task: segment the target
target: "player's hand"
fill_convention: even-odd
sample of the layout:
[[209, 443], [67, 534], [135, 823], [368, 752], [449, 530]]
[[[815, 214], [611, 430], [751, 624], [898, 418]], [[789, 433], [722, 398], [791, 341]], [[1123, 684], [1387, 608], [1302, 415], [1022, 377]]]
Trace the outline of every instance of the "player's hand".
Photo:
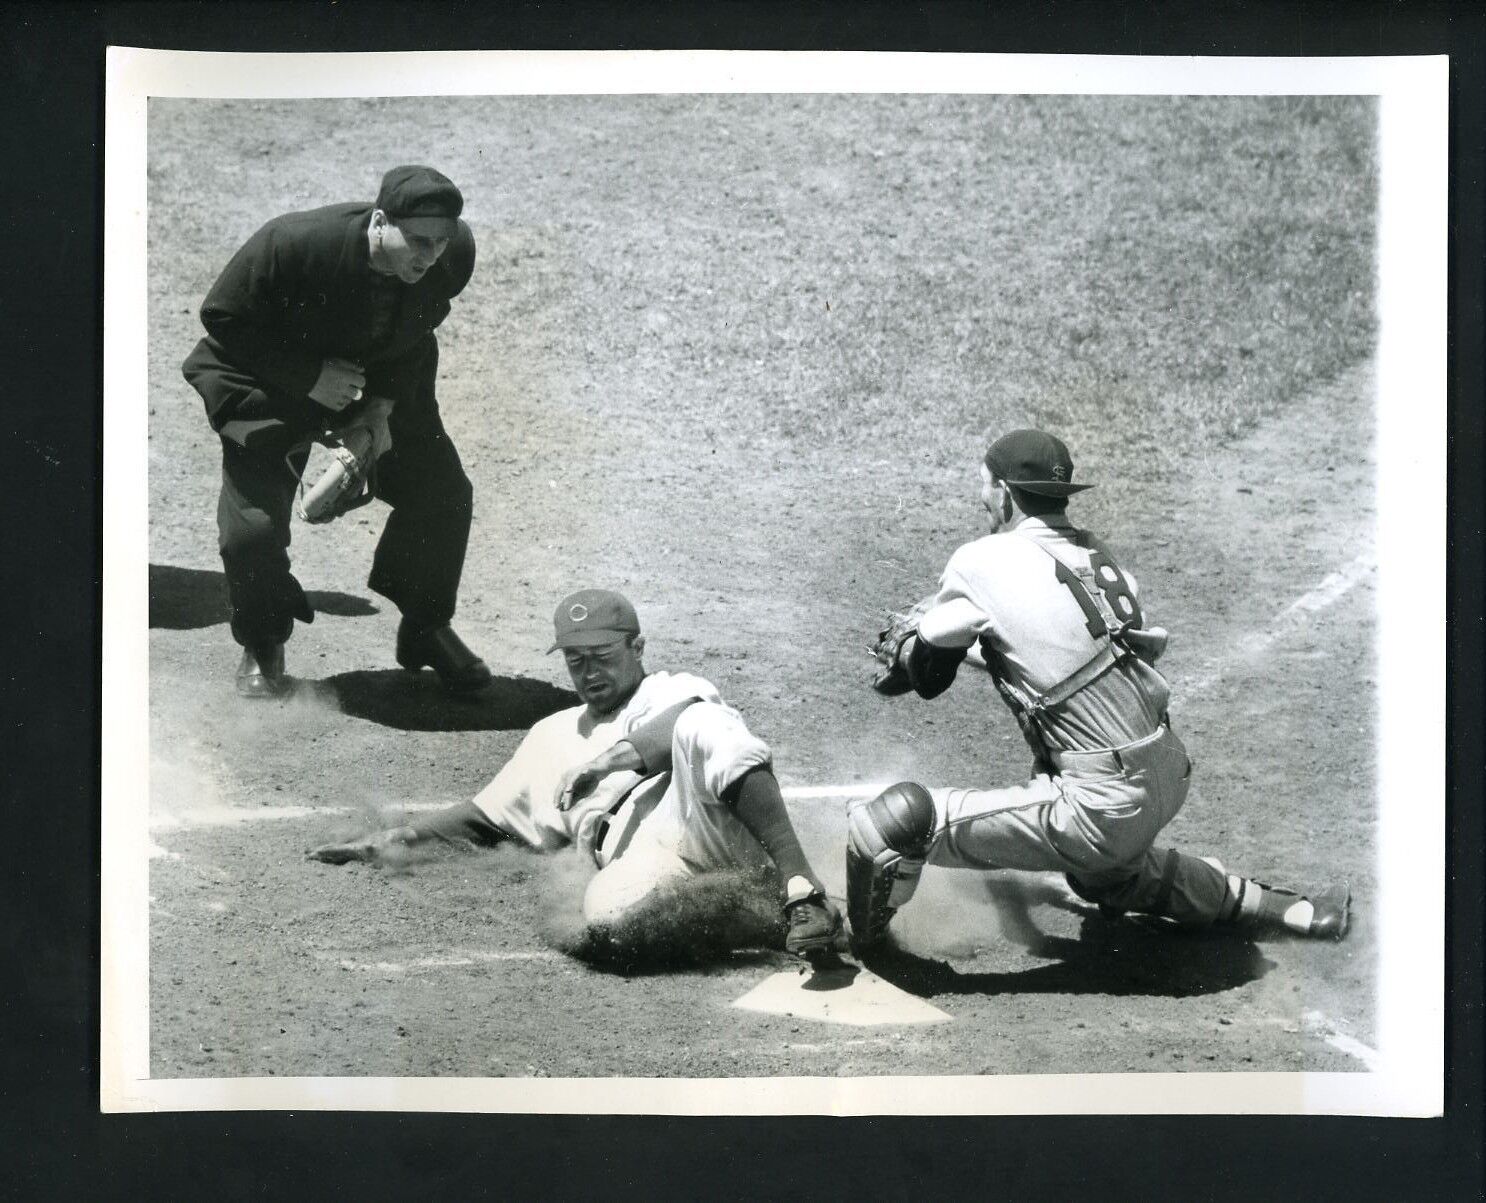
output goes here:
[[375, 863], [391, 850], [414, 842], [417, 838], [415, 830], [408, 825], [374, 832], [351, 841], [322, 845], [308, 851], [305, 858], [335, 865], [357, 862]]
[[370, 836], [359, 839], [342, 843], [325, 844], [310, 850], [306, 854], [307, 859], [334, 865], [339, 865], [354, 862], [369, 862], [375, 860], [377, 853], [377, 845]]
[[319, 377], [309, 393], [310, 400], [337, 413], [364, 397], [365, 377], [363, 367], [351, 361], [333, 357], [324, 360]]
[[600, 780], [607, 776], [607, 772], [595, 761], [565, 772], [558, 786], [556, 797], [556, 806], [559, 811], [565, 812], [569, 810], [582, 798], [591, 793]]

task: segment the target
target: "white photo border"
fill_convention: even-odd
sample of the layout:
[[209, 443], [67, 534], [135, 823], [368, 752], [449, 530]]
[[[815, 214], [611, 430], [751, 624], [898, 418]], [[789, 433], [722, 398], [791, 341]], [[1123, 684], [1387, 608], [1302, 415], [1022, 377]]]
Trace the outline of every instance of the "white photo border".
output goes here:
[[[201, 53], [110, 47], [107, 56], [105, 196], [100, 1102], [103, 1111], [298, 1110], [656, 1114], [1307, 1114], [1429, 1116], [1442, 1114], [1444, 1049], [1446, 450], [1449, 60], [1443, 56], [1354, 58], [1177, 57], [694, 51], [595, 52]], [[146, 167], [148, 98], [747, 93], [976, 93], [1122, 95], [1372, 95], [1379, 100], [1378, 370], [1379, 896], [1372, 907], [1379, 928], [1378, 1061], [1367, 1073], [1132, 1074], [740, 1079], [324, 1078], [150, 1079], [149, 1075], [148, 934], [148, 707], [138, 684], [148, 680]]]

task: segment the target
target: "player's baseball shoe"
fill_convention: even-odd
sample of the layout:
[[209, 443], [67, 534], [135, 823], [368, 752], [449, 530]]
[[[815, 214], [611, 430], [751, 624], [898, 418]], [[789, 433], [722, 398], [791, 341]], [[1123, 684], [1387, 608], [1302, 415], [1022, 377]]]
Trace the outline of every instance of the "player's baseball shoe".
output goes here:
[[785, 946], [788, 953], [804, 956], [834, 948], [841, 931], [842, 919], [839, 911], [821, 891], [812, 888], [809, 894], [785, 902], [786, 931]]
[[1292, 889], [1272, 886], [1254, 879], [1242, 881], [1239, 904], [1243, 908], [1248, 889], [1259, 891], [1257, 905], [1252, 911], [1242, 910], [1236, 921], [1240, 926], [1289, 933], [1303, 938], [1340, 940], [1346, 935], [1350, 924], [1350, 891], [1346, 883], [1330, 885], [1303, 895]]
[[1350, 907], [1351, 897], [1349, 887], [1345, 884], [1336, 884], [1324, 888], [1307, 896], [1314, 910], [1307, 934], [1310, 938], [1341, 940], [1346, 934], [1350, 924]]
[[448, 624], [422, 629], [404, 618], [399, 627], [396, 650], [396, 661], [404, 668], [415, 672], [425, 667], [434, 668], [446, 692], [457, 695], [473, 693], [490, 683], [492, 675], [485, 663], [468, 648]]
[[[1105, 900], [1101, 891], [1095, 887], [1082, 883], [1072, 874], [1065, 874], [1065, 881], [1074, 894], [1081, 899], [1095, 904], [1102, 918], [1112, 921], [1123, 918], [1127, 912], [1126, 908]], [[1117, 883], [1116, 889], [1126, 889], [1127, 882]]]
[[285, 672], [284, 644], [280, 643], [263, 648], [245, 647], [235, 677], [236, 689], [239, 695], [250, 698], [276, 697], [287, 691], [290, 682]]

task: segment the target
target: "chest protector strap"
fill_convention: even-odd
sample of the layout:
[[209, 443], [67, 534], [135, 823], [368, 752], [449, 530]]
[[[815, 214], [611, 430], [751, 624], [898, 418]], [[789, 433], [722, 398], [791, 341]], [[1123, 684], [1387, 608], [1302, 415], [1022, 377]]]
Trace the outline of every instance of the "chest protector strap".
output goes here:
[[1089, 570], [1066, 563], [1045, 544], [1028, 536], [1024, 538], [1071, 572], [1105, 621], [1106, 631], [1095, 654], [1071, 674], [1039, 695], [1033, 695], [1011, 683], [1007, 675], [1004, 658], [983, 639], [982, 650], [988, 669], [998, 689], [1024, 727], [1046, 709], [1060, 705], [1095, 682], [1118, 663], [1135, 654], [1121, 638], [1124, 629], [1101, 592], [1090, 584], [1094, 577]]

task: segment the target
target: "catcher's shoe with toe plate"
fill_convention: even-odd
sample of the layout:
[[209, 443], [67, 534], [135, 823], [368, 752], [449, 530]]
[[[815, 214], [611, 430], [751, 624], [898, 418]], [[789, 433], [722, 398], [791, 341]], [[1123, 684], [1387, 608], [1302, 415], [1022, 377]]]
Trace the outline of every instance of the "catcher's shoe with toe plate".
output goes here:
[[[1082, 883], [1072, 874], [1065, 874], [1065, 880], [1068, 886], [1078, 898], [1095, 904], [1101, 917], [1109, 921], [1115, 921], [1123, 918], [1127, 912], [1126, 908], [1104, 900], [1096, 888]], [[1116, 888], [1124, 888], [1122, 884]]]
[[840, 912], [825, 896], [817, 892], [803, 899], [787, 904], [785, 910], [787, 929], [785, 943], [786, 950], [793, 955], [806, 956], [834, 948], [841, 930], [842, 922]]
[[245, 647], [235, 677], [236, 690], [239, 695], [249, 698], [264, 698], [281, 696], [287, 690], [289, 683], [285, 670], [284, 644], [276, 644], [263, 648]]
[[481, 689], [491, 681], [492, 675], [485, 663], [468, 648], [448, 624], [430, 628], [418, 628], [404, 620], [399, 628], [396, 652], [396, 660], [403, 668], [415, 672], [425, 667], [434, 668], [446, 692], [457, 695], [472, 693]]
[[1349, 888], [1345, 883], [1326, 887], [1307, 896], [1315, 911], [1307, 934], [1310, 938], [1340, 940], [1345, 937], [1350, 925], [1350, 909], [1351, 897]]

